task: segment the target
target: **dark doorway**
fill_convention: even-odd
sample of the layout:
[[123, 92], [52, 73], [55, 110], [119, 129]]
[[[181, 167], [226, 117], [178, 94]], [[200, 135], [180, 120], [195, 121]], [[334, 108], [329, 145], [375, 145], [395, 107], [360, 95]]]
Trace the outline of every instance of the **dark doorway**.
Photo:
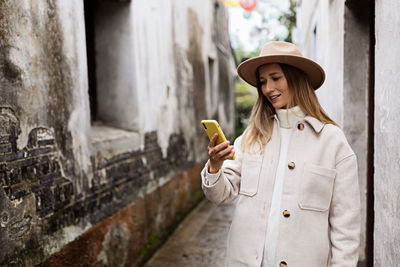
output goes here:
[[361, 191], [362, 221], [361, 249], [359, 266], [373, 266], [373, 241], [374, 219], [374, 157], [374, 78], [375, 24], [374, 17], [375, 4], [373, 0], [368, 1], [356, 0], [346, 0], [345, 4], [344, 25], [344, 99], [344, 130], [347, 136], [350, 136], [350, 142], [358, 158], [360, 187]]
[[86, 41], [87, 59], [88, 75], [89, 97], [90, 107], [91, 123], [97, 119], [97, 100], [96, 77], [96, 64], [95, 41], [95, 15], [97, 4], [97, 0], [84, 0], [84, 11], [85, 21]]

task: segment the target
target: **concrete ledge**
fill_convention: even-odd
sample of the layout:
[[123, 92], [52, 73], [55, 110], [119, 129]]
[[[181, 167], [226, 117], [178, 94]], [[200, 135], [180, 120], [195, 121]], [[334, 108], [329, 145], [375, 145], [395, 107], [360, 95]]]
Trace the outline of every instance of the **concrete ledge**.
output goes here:
[[99, 154], [107, 154], [111, 156], [140, 149], [140, 135], [136, 132], [128, 131], [117, 128], [101, 125], [93, 125], [90, 130], [91, 152], [92, 155]]

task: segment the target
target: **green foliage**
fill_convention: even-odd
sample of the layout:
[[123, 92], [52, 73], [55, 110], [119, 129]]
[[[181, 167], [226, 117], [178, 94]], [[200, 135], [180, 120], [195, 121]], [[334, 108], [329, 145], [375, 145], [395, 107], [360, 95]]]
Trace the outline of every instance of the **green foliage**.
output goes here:
[[245, 110], [251, 110], [251, 109], [257, 98], [257, 91], [255, 87], [253, 87], [242, 81], [237, 81], [235, 86], [236, 100], [236, 106], [238, 109]]
[[235, 49], [234, 53], [235, 61], [236, 62], [239, 64], [243, 61], [249, 58], [255, 57], [259, 55], [260, 51], [259, 50], [261, 49], [256, 49], [258, 50], [250, 52], [246, 52], [243, 47], [242, 48], [241, 46], [236, 49]]
[[242, 81], [238, 80], [235, 85], [235, 102], [236, 108], [235, 113], [236, 117], [235, 130], [235, 138], [242, 134], [246, 128], [250, 117], [252, 108], [257, 99], [257, 89]]
[[242, 60], [244, 57], [245, 52], [243, 48], [244, 47], [239, 46], [241, 47], [238, 47], [237, 50], [236, 48], [234, 52], [235, 62], [239, 63], [243, 61]]
[[166, 240], [169, 233], [167, 232], [161, 234], [155, 233], [151, 234], [151, 235], [147, 241], [147, 242], [141, 252], [139, 263], [139, 266], [143, 266], [144, 264], [153, 254], [165, 241]]
[[285, 41], [290, 42], [292, 42], [292, 36], [293, 30], [296, 26], [296, 15], [297, 1], [290, 1], [290, 7], [288, 12], [279, 17], [279, 21], [288, 28], [288, 35]]

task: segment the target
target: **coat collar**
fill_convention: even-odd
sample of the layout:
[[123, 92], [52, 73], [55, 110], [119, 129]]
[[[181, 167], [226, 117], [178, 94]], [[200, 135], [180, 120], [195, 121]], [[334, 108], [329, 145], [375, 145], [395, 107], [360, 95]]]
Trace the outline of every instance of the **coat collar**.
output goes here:
[[317, 119], [313, 117], [307, 115], [304, 119], [306, 121], [310, 124], [316, 133], [320, 133], [325, 125], [325, 124], [320, 121]]
[[[308, 124], [310, 124], [316, 133], [320, 133], [325, 125], [325, 124], [320, 121], [312, 116], [306, 115], [304, 119]], [[279, 127], [279, 120], [276, 114], [274, 114], [274, 118], [278, 124]]]

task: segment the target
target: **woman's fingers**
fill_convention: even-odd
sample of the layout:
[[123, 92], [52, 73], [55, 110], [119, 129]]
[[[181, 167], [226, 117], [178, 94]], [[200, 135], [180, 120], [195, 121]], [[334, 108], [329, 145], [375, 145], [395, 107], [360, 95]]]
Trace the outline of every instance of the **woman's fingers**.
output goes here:
[[228, 146], [229, 148], [230, 142], [231, 141], [226, 141], [220, 144], [215, 146], [214, 148], [217, 152], [215, 153], [217, 153], [227, 148]]
[[224, 160], [228, 159], [232, 159], [234, 155], [233, 146], [230, 146], [230, 142], [226, 141], [220, 144], [216, 145], [218, 134], [216, 134], [218, 133], [214, 134], [210, 140], [208, 148], [208, 152], [210, 160], [209, 163], [209, 170], [211, 173], [215, 173], [220, 169], [222, 165]]
[[215, 133], [211, 139], [210, 138], [209, 147], [210, 148], [214, 147], [218, 137], [218, 133]]
[[231, 151], [231, 153], [230, 153], [221, 159], [224, 159], [222, 160], [232, 159], [232, 161], [235, 154], [235, 151]]
[[209, 156], [211, 157], [215, 155], [217, 155], [222, 151], [225, 149], [229, 148], [230, 141], [226, 141], [222, 143], [213, 147], [209, 147]]
[[232, 151], [234, 147], [232, 146], [230, 146], [226, 148], [217, 153], [217, 157], [218, 157], [222, 159], [224, 159], [225, 156], [229, 155]]

